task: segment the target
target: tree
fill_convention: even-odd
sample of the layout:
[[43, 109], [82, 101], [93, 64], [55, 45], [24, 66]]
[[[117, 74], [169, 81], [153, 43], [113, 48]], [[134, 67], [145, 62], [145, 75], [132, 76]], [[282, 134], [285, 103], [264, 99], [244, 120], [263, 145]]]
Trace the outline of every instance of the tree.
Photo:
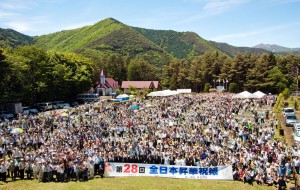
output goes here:
[[259, 81], [259, 84], [257, 84], [258, 88], [263, 91], [268, 91], [270, 87], [270, 84], [268, 79], [269, 72], [272, 68], [276, 66], [276, 59], [273, 53], [268, 53], [270, 54], [264, 53], [259, 58], [256, 65], [257, 69], [256, 80]]
[[288, 81], [277, 66], [268, 72], [268, 76], [265, 80], [266, 82], [266, 86], [268, 86], [269, 91], [274, 94], [277, 94], [281, 92], [287, 87]]
[[146, 61], [141, 59], [134, 59], [132, 60], [131, 60], [128, 66], [127, 74], [128, 80], [137, 81], [146, 81], [157, 80], [157, 77], [155, 71], [156, 71], [155, 66], [152, 65]]
[[10, 77], [11, 69], [10, 64], [5, 54], [4, 55], [4, 50], [0, 48], [0, 82], [0, 102], [6, 101], [5, 99], [9, 96], [5, 96], [7, 95], [9, 90], [8, 91], [9, 86], [10, 86], [8, 81]]
[[234, 93], [238, 92], [238, 85], [235, 83], [230, 83], [229, 86], [229, 91], [230, 93]]
[[204, 92], [207, 92], [205, 93], [209, 92], [209, 90], [211, 87], [210, 83], [206, 83], [204, 87]]

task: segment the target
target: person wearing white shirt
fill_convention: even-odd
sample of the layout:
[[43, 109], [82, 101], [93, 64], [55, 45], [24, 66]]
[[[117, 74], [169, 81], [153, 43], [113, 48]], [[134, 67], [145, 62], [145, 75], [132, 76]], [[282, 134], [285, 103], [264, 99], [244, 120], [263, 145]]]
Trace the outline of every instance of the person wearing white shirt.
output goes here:
[[34, 179], [37, 179], [38, 170], [38, 166], [37, 161], [36, 159], [32, 165], [33, 175]]

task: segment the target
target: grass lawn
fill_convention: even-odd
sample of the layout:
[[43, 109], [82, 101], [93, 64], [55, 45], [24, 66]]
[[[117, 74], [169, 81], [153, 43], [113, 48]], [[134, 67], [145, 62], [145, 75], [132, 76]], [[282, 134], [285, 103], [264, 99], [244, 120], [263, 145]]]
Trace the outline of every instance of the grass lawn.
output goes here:
[[258, 185], [255, 184], [252, 186], [248, 184], [244, 184], [243, 182], [229, 181], [207, 180], [180, 179], [161, 178], [155, 177], [119, 177], [117, 178], [99, 178], [85, 182], [53, 183], [55, 182], [47, 183], [38, 183], [37, 180], [27, 181], [27, 180], [12, 182], [4, 183], [0, 182], [0, 190], [66, 190], [130, 190], [193, 190], [199, 190], [203, 189], [216, 190], [240, 190], [244, 189], [251, 190], [275, 190], [275, 186], [271, 187]]

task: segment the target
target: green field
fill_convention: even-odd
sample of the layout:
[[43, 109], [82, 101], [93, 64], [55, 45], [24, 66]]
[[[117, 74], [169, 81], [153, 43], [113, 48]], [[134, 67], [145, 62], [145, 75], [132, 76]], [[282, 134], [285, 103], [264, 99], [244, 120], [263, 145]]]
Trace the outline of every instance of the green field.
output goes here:
[[252, 186], [248, 184], [244, 184], [243, 182], [231, 181], [207, 180], [178, 179], [163, 178], [153, 177], [120, 177], [118, 178], [99, 178], [85, 182], [53, 183], [55, 182], [47, 183], [38, 183], [37, 180], [27, 181], [27, 180], [5, 183], [0, 182], [0, 189], [3, 190], [69, 190], [132, 190], [195, 190], [207, 189], [211, 190], [240, 190], [244, 189], [251, 190], [274, 190], [275, 186], [271, 187], [258, 185], [255, 184]]

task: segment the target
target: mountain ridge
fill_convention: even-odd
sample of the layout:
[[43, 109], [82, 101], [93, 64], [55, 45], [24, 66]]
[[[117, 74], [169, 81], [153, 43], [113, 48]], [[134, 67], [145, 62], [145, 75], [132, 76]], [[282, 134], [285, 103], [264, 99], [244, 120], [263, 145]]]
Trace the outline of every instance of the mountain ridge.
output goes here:
[[290, 48], [282, 46], [275, 44], [266, 44], [263, 43], [259, 44], [255, 46], [253, 46], [253, 48], [257, 48], [264, 49], [268, 51], [277, 53], [282, 52], [288, 52], [286, 53], [292, 52], [296, 52], [300, 51], [300, 48]]
[[[233, 57], [239, 54], [259, 54], [271, 52], [262, 46], [246, 47], [239, 47], [228, 44], [206, 40], [194, 32], [179, 32], [172, 30], [158, 30], [135, 27], [127, 25], [113, 18], [106, 18], [92, 25], [85, 26], [69, 30], [65, 30], [43, 35], [31, 37], [18, 32], [11, 29], [0, 29], [0, 47], [16, 47], [19, 45], [29, 45], [33, 44], [44, 49], [49, 50], [80, 53], [88, 57], [92, 57], [96, 60], [99, 55], [114, 54], [130, 57], [142, 57], [154, 64], [159, 65], [163, 65], [173, 58], [182, 59], [201, 55], [208, 51], [215, 51], [228, 56]], [[297, 52], [299, 48], [287, 48], [280, 46], [282, 50], [289, 52]], [[7, 30], [8, 30], [16, 36], [11, 37], [8, 35]]]
[[33, 43], [33, 39], [32, 37], [21, 33], [12, 29], [4, 29], [0, 28], [0, 47], [7, 48], [11, 47], [14, 48], [20, 45], [29, 45]]

